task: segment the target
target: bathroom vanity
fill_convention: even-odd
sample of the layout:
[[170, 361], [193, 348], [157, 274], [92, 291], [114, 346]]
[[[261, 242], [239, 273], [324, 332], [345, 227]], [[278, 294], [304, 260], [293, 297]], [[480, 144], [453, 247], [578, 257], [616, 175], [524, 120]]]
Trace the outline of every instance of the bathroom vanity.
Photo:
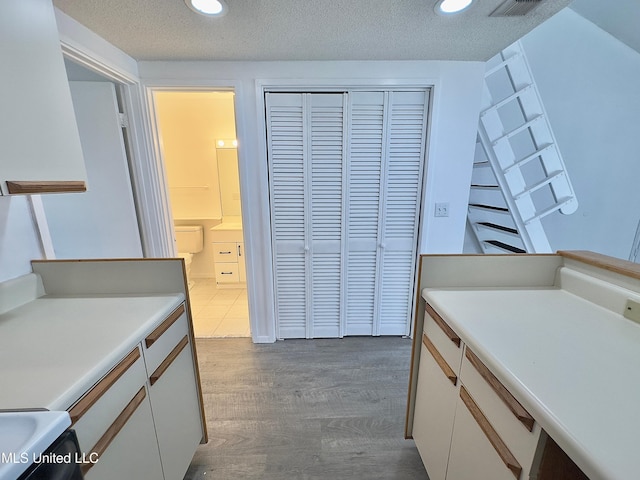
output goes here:
[[502, 479], [624, 480], [637, 477], [640, 466], [635, 443], [640, 426], [637, 409], [640, 398], [640, 324], [640, 265], [588, 252], [560, 252], [554, 255], [427, 255], [420, 257], [406, 435], [414, 439], [431, 480]]
[[243, 238], [243, 231], [240, 217], [234, 220], [223, 220], [220, 224], [215, 226], [210, 229], [212, 241], [216, 283], [220, 286], [236, 286], [246, 283], [246, 272]]
[[157, 480], [179, 480], [183, 478], [199, 443], [208, 441], [183, 261], [174, 259], [139, 260], [33, 261], [31, 274], [0, 284], [0, 409], [18, 410], [39, 409], [68, 412], [85, 460], [81, 469], [88, 480], [123, 478]]

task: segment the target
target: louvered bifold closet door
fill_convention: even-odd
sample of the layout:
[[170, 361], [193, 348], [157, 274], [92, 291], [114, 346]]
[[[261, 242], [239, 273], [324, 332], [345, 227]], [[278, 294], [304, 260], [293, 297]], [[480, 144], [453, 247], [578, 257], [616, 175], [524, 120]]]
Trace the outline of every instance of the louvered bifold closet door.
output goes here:
[[384, 165], [385, 176], [383, 194], [382, 223], [380, 243], [379, 309], [377, 321], [374, 325], [374, 335], [409, 335], [417, 249], [417, 234], [422, 185], [425, 150], [426, 126], [426, 107], [428, 103], [428, 92], [423, 91], [389, 92], [388, 102], [386, 158]]
[[346, 306], [345, 335], [372, 335], [377, 314], [377, 288], [380, 223], [382, 200], [381, 179], [383, 172], [383, 157], [385, 153], [385, 92], [349, 92], [349, 122], [350, 142], [347, 161], [348, 189], [346, 220], [346, 270], [345, 274]]
[[305, 190], [306, 169], [305, 160], [307, 146], [306, 133], [307, 128], [302, 94], [276, 94], [266, 93], [267, 123], [267, 134], [269, 161], [271, 218], [272, 228], [272, 243], [274, 251], [274, 285], [276, 293], [276, 335], [280, 338], [307, 338], [307, 312], [308, 308], [307, 279], [308, 270], [306, 229], [307, 221]]
[[417, 230], [423, 171], [428, 91], [359, 91], [346, 93], [268, 93], [266, 97], [268, 146], [277, 338], [340, 337], [346, 335], [409, 335], [417, 240]]
[[343, 214], [344, 104], [346, 98], [344, 94], [268, 93], [266, 97], [272, 228], [272, 238], [274, 249], [274, 265], [277, 338], [312, 338], [341, 336], [341, 295]]

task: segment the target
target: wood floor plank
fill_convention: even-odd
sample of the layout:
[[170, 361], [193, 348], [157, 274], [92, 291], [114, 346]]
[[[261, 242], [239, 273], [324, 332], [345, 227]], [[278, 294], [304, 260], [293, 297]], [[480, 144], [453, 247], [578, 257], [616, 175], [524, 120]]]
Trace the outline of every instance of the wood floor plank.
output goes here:
[[407, 480], [428, 478], [413, 442], [403, 439], [411, 340], [394, 337], [351, 337], [343, 339], [288, 340], [266, 345], [254, 344], [247, 338], [197, 339], [197, 347], [210, 443], [199, 447], [184, 480], [226, 479], [230, 478], [270, 480], [317, 480], [330, 478], [360, 480], [394, 479]]

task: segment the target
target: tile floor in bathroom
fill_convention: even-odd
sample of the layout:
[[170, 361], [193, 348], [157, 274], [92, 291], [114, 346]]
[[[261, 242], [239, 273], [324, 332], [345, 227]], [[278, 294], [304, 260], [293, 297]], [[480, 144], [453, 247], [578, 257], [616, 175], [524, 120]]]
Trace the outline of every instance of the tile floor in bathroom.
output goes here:
[[217, 288], [215, 279], [196, 279], [189, 293], [192, 312], [195, 336], [200, 338], [215, 337], [250, 337], [250, 332], [247, 293], [246, 288]]

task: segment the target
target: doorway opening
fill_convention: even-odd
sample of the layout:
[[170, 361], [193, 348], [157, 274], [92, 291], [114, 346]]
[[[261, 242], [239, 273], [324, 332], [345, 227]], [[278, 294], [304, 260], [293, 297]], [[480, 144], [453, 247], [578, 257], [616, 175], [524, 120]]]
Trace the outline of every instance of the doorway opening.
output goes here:
[[173, 220], [177, 253], [185, 259], [194, 327], [196, 337], [251, 337], [249, 320], [238, 162], [234, 96], [234, 91], [170, 91], [153, 91], [153, 100], [161, 154], [164, 165]]

